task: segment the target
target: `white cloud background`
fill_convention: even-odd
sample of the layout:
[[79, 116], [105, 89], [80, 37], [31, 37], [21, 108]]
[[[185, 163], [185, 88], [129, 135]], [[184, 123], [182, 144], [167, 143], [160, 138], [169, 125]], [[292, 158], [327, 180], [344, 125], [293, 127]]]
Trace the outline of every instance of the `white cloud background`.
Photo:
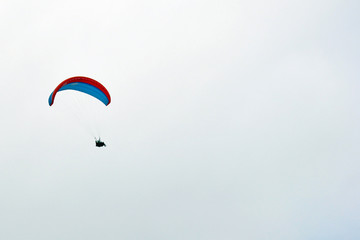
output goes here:
[[[359, 142], [359, 63], [360, 57], [359, 2], [339, 0], [245, 1], [85, 1], [80, 0], [62, 1], [17, 1], [1, 0], [0, 5], [1, 138], [0, 143], [0, 238], [9, 240], [28, 239], [207, 239], [318, 239], [360, 239]], [[84, 75], [98, 80], [108, 88], [113, 102], [99, 113], [97, 124], [108, 147], [104, 149], [95, 148], [92, 137], [83, 130], [76, 117], [64, 114], [66, 110], [60, 102], [70, 101], [64, 91], [51, 108], [46, 104], [49, 94], [61, 80], [78, 75]]]

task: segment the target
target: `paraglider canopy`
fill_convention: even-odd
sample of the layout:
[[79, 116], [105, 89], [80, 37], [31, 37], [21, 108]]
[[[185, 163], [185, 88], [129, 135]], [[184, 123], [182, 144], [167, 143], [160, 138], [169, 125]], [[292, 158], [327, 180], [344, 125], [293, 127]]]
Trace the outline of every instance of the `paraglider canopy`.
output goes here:
[[67, 79], [60, 83], [50, 95], [48, 101], [50, 106], [52, 106], [54, 102], [56, 94], [60, 91], [67, 90], [72, 90], [79, 91], [85, 93], [94, 97], [105, 104], [106, 106], [110, 104], [111, 100], [110, 94], [104, 86], [96, 80], [86, 77], [76, 76], [78, 77], [72, 77]]

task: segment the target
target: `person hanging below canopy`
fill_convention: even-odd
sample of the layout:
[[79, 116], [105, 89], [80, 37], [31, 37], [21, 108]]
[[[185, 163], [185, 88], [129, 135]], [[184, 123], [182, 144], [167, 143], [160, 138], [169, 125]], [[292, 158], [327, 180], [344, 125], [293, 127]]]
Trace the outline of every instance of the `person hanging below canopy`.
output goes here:
[[102, 141], [101, 140], [100, 136], [99, 139], [97, 139], [95, 138], [96, 147], [106, 147], [106, 144]]

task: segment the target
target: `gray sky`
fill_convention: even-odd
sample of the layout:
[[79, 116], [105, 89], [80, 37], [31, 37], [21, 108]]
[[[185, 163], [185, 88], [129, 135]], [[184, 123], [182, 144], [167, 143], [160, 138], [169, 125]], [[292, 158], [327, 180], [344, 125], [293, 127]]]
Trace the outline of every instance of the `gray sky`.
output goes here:
[[[186, 240], [245, 239], [253, 240], [360, 239], [359, 145], [360, 141], [359, 74], [360, 50], [359, 1], [334, 0], [212, 1], [120, 1], [106, 0], [20, 1], [0, 0], [0, 17], [1, 124], [0, 155], [0, 238], [9, 240], [122, 239]], [[85, 96], [82, 120], [100, 132], [108, 148], [95, 148], [93, 138], [76, 114], [68, 114], [66, 104], [72, 105], [71, 92], [59, 94], [51, 109], [47, 102], [48, 96], [62, 80], [76, 75], [88, 76], [105, 84], [112, 97], [112, 102], [106, 109]]]

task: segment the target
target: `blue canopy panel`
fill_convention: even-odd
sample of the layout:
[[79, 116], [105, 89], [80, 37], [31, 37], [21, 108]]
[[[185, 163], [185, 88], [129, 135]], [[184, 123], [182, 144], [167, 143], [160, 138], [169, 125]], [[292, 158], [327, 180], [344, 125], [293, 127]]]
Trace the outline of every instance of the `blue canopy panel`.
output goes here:
[[[96, 98], [102, 102], [106, 105], [110, 104], [109, 103], [109, 99], [108, 98], [101, 90], [94, 86], [86, 83], [78, 82], [72, 82], [61, 87], [58, 91], [69, 90], [74, 90], [82, 92], [92, 96]], [[49, 105], [52, 105], [52, 96], [54, 92], [52, 92], [48, 99]]]

